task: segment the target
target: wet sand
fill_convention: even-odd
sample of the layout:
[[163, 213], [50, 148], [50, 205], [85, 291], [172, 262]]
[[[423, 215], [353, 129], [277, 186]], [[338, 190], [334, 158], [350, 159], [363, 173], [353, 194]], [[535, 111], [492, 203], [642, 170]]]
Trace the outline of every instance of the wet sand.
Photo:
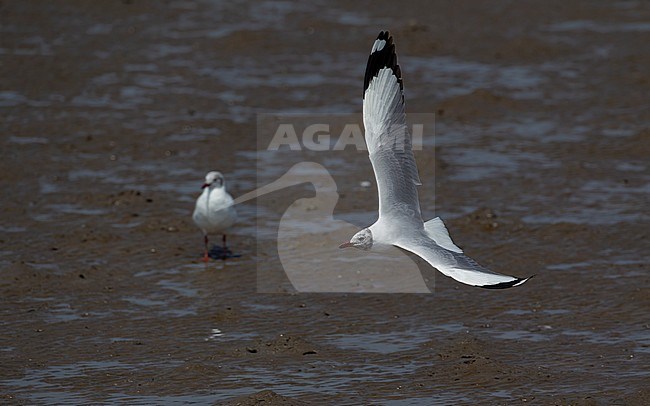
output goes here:
[[[650, 11], [646, 2], [460, 2], [412, 2], [406, 5], [333, 2], [317, 6], [279, 2], [150, 2], [126, 0], [100, 4], [77, 1], [42, 3], [1, 1], [0, 78], [1, 133], [0, 310], [0, 397], [5, 404], [400, 404], [650, 404], [649, 234], [650, 78]], [[380, 29], [390, 29], [396, 40], [405, 83], [407, 112], [436, 114], [436, 127], [416, 156], [423, 184], [419, 193], [425, 217], [443, 216], [455, 242], [474, 258], [497, 271], [536, 278], [513, 290], [491, 291], [464, 286], [431, 271], [433, 294], [296, 293], [283, 273], [276, 241], [279, 220], [293, 201], [315, 195], [312, 185], [298, 185], [241, 204], [240, 222], [228, 241], [241, 258], [201, 263], [202, 239], [190, 216], [205, 172], [215, 168], [226, 174], [229, 190], [236, 197], [278, 177], [288, 169], [282, 156], [266, 160], [258, 153], [257, 114], [284, 112], [327, 115], [359, 113], [367, 52]], [[377, 189], [358, 186], [373, 177], [369, 161], [356, 151], [306, 154], [330, 171], [340, 195], [333, 216], [363, 226], [372, 223]]]

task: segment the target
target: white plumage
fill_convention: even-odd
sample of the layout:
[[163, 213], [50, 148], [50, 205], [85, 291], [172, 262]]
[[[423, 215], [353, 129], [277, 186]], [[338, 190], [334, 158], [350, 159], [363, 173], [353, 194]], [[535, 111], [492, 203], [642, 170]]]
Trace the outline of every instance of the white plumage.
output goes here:
[[204, 235], [205, 250], [203, 259], [208, 262], [208, 234], [222, 234], [222, 252], [224, 259], [227, 255], [228, 251], [226, 244], [226, 233], [231, 226], [235, 223], [237, 216], [231, 195], [227, 193], [223, 175], [219, 172], [215, 171], [210, 171], [205, 178], [205, 182], [202, 187], [203, 191], [196, 201], [194, 212], [192, 217], [196, 225], [200, 228]]
[[379, 218], [375, 223], [355, 234], [349, 242], [342, 244], [340, 248], [353, 247], [366, 250], [377, 244], [393, 245], [417, 255], [445, 275], [465, 284], [487, 288], [507, 288], [520, 285], [529, 279], [494, 273], [483, 267], [467, 256], [453, 243], [441, 218], [435, 218], [424, 223], [421, 216], [417, 187], [420, 183], [417, 168], [412, 150], [411, 139], [406, 122], [401, 73], [397, 60], [394, 43], [389, 33], [382, 31], [373, 45], [367, 66], [364, 82], [363, 120], [366, 132], [365, 137], [370, 159], [376, 178], [379, 197]]

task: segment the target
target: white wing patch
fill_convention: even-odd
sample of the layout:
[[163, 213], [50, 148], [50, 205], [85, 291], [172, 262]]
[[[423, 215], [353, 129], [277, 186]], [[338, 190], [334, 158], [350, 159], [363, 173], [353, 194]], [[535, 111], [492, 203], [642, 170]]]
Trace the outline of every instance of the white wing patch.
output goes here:
[[371, 54], [377, 51], [381, 51], [384, 47], [386, 45], [386, 41], [384, 40], [376, 40], [373, 45], [373, 47], [371, 51]]

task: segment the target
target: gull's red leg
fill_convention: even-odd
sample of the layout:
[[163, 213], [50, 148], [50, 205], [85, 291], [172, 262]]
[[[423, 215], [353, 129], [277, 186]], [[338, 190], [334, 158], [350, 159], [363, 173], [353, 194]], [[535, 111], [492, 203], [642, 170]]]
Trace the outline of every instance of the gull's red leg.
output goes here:
[[207, 233], [204, 237], [204, 244], [205, 244], [203, 260], [204, 262], [208, 262], [209, 261], [208, 248], [208, 243], [209, 241]]

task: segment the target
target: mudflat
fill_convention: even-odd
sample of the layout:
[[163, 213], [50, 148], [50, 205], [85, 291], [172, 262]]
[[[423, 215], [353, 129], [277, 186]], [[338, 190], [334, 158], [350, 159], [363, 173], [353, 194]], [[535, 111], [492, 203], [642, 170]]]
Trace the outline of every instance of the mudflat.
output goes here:
[[[0, 396], [4, 404], [449, 404], [650, 404], [649, 196], [650, 116], [650, 12], [647, 2], [532, 1], [368, 3], [335, 1], [320, 5], [282, 2], [124, 1], [103, 2], [66, 1], [48, 2], [1, 1], [0, 6], [0, 130], [0, 322]], [[428, 133], [416, 157], [423, 184], [419, 190], [423, 214], [443, 217], [456, 243], [475, 259], [498, 272], [536, 277], [520, 287], [496, 292], [465, 286], [432, 271], [425, 276], [433, 293], [298, 293], [283, 271], [277, 236], [282, 216], [294, 202], [314, 196], [314, 186], [304, 182], [242, 203], [228, 243], [240, 257], [201, 263], [202, 237], [190, 217], [206, 171], [223, 171], [229, 191], [236, 197], [276, 179], [288, 169], [284, 158], [260, 152], [259, 114], [289, 112], [321, 117], [360, 113], [364, 68], [374, 37], [384, 28], [394, 35], [404, 78], [407, 113], [435, 114], [435, 134]], [[333, 177], [338, 197], [332, 215], [361, 227], [371, 223], [378, 207], [372, 169], [364, 153], [347, 150], [307, 153]], [[283, 239], [337, 249], [325, 226]]]

